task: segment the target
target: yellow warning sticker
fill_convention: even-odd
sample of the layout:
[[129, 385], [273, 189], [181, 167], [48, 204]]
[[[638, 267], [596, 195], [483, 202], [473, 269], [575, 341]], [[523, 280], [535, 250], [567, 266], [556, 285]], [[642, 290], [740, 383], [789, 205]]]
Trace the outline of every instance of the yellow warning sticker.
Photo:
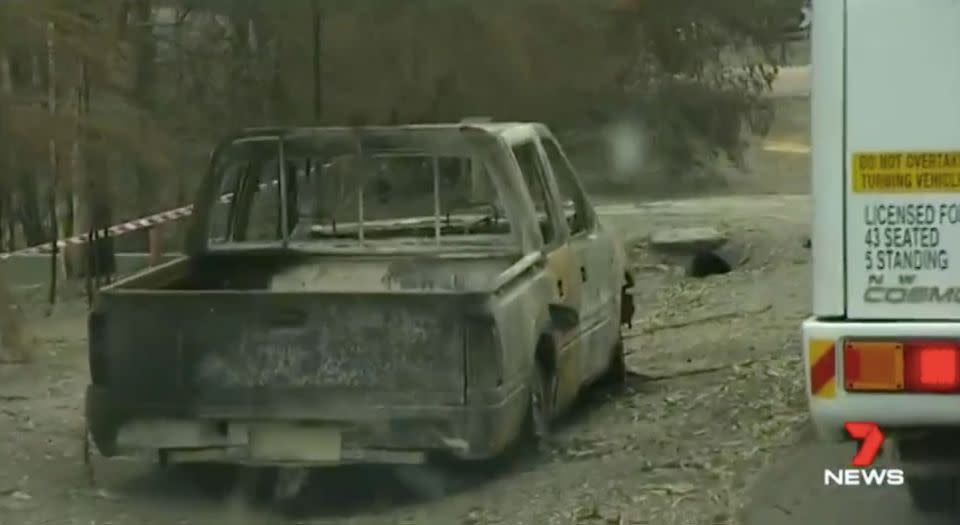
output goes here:
[[927, 193], [960, 192], [960, 150], [950, 152], [900, 152], [878, 153], [857, 153], [852, 156], [852, 188], [854, 193]]

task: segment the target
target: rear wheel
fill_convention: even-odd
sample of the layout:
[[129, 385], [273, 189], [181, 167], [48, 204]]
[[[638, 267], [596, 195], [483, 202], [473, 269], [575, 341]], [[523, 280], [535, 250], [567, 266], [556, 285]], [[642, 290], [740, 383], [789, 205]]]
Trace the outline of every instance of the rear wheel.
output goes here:
[[910, 476], [905, 479], [912, 506], [915, 510], [925, 513], [952, 513], [958, 509], [958, 478], [954, 476], [945, 476], [923, 477]]

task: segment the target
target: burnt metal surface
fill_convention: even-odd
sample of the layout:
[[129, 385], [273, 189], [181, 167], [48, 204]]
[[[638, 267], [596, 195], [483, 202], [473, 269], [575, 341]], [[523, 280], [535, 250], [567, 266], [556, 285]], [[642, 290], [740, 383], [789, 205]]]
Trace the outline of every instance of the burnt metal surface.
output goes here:
[[[351, 253], [298, 249], [295, 242], [270, 248], [247, 244], [243, 250], [209, 249], [195, 238], [188, 258], [134, 276], [102, 290], [91, 318], [90, 357], [93, 384], [88, 407], [104, 444], [123, 419], [145, 414], [214, 420], [274, 419], [336, 421], [348, 428], [364, 427], [376, 446], [405, 445], [412, 436], [429, 437], [430, 446], [454, 448], [461, 457], [484, 457], [502, 450], [518, 433], [528, 412], [526, 390], [535, 366], [548, 366], [557, 379], [560, 410], [605, 369], [619, 336], [624, 294], [624, 251], [613, 234], [599, 225], [574, 240], [558, 218], [556, 244], [544, 247], [539, 218], [509, 146], [525, 140], [553, 139], [544, 126], [533, 124], [475, 124], [362, 129], [252, 129], [223, 143], [221, 150], [240, 140], [277, 134], [291, 140], [287, 153], [294, 155], [298, 146], [327, 148], [331, 154], [356, 148], [358, 139], [366, 149], [398, 149], [429, 146], [430, 151], [484, 155], [495, 175], [493, 181], [516, 241], [506, 252], [503, 246], [398, 247], [400, 243], [355, 244]], [[194, 234], [204, 231], [217, 185], [208, 179], [198, 205]], [[560, 198], [551, 192], [548, 205], [563, 218]], [[559, 309], [566, 313], [563, 324], [549, 314]]]
[[146, 275], [117, 283], [115, 289], [119, 290], [212, 291], [217, 290], [293, 292], [354, 292], [359, 293], [401, 291], [448, 292], [493, 292], [498, 286], [498, 278], [514, 265], [516, 256], [499, 253], [487, 254], [432, 256], [397, 254], [386, 256], [368, 255], [336, 256], [276, 252], [268, 253], [203, 255], [187, 260], [181, 259], [150, 270]]
[[492, 292], [495, 278], [512, 264], [510, 258], [498, 257], [465, 259], [421, 257], [392, 257], [392, 258], [319, 261], [309, 261], [283, 269], [270, 278], [269, 288], [276, 291], [352, 291], [359, 292], [382, 291], [403, 291]]
[[119, 394], [155, 401], [177, 392], [193, 400], [202, 398], [205, 391], [243, 388], [247, 389], [313, 387], [399, 391], [410, 389], [429, 392], [437, 403], [462, 403], [464, 387], [464, 364], [461, 317], [471, 301], [470, 296], [429, 296], [244, 293], [216, 293], [155, 296], [134, 294], [112, 296], [102, 305], [111, 313], [101, 335], [106, 356], [108, 384]]

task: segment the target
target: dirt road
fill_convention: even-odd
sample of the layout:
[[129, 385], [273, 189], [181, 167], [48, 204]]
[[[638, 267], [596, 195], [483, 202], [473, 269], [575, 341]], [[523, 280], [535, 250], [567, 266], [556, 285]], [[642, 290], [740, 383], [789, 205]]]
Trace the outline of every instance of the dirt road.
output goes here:
[[904, 525], [943, 525], [956, 523], [956, 517], [933, 518], [916, 514], [910, 508], [906, 489], [898, 487], [823, 487], [823, 468], [836, 468], [847, 463], [856, 447], [852, 444], [825, 445], [809, 440], [787, 454], [762, 475], [751, 495], [754, 501], [745, 514], [745, 525], [803, 525], [815, 523], [825, 525]]
[[[371, 524], [502, 523], [540, 525], [554, 523], [706, 523], [733, 523], [745, 489], [770, 454], [789, 443], [804, 419], [796, 345], [797, 325], [807, 310], [806, 263], [809, 253], [802, 247], [809, 210], [805, 197], [737, 197], [605, 206], [600, 209], [608, 221], [636, 240], [658, 227], [708, 223], [729, 232], [743, 247], [743, 264], [731, 274], [691, 280], [641, 246], [633, 252], [640, 289], [635, 329], [626, 334], [630, 351], [628, 363], [637, 374], [624, 394], [593, 390], [569, 420], [562, 423], [547, 454], [504, 463], [483, 471], [445, 472], [379, 469], [341, 469], [318, 472], [304, 511], [312, 523]], [[205, 491], [180, 473], [161, 470], [148, 461], [94, 460], [95, 484], [90, 483], [81, 462], [81, 393], [86, 382], [82, 304], [61, 309], [56, 319], [34, 321], [38, 361], [30, 366], [0, 368], [0, 428], [6, 430], [0, 449], [0, 523], [36, 524], [67, 523], [130, 525], [154, 523], [273, 523], [282, 519], [270, 508], [249, 508], [228, 493]], [[464, 486], [449, 495], [451, 478]]]
[[[328, 469], [317, 472], [295, 522], [364, 525], [530, 524], [597, 525], [601, 524], [720, 525], [739, 523], [747, 492], [774, 457], [791, 451], [807, 421], [798, 343], [799, 324], [809, 311], [809, 251], [804, 247], [810, 211], [808, 198], [782, 194], [806, 192], [808, 162], [803, 148], [756, 148], [751, 157], [752, 172], [731, 177], [730, 192], [751, 194], [675, 201], [643, 202], [639, 199], [598, 202], [602, 216], [628, 239], [638, 285], [635, 327], [625, 334], [632, 377], [624, 393], [592, 389], [572, 415], [560, 424], [546, 452], [479, 469], [462, 466], [442, 472], [410, 469]], [[91, 480], [81, 461], [82, 393], [87, 381], [83, 304], [61, 306], [53, 320], [34, 317], [30, 326], [38, 361], [26, 366], [0, 368], [0, 524], [39, 525], [271, 524], [292, 522], [272, 508], [248, 506], [230, 490], [209, 490], [194, 478], [153, 465], [150, 458], [127, 460], [94, 459]], [[715, 226], [730, 236], [738, 254], [734, 271], [701, 279], [686, 277], [682, 268], [652, 252], [641, 240], [659, 228], [685, 226]], [[772, 140], [797, 143], [803, 139], [807, 109], [802, 103], [786, 115]], [[776, 521], [775, 495], [764, 495], [748, 510], [756, 525], [786, 525], [802, 521]], [[790, 473], [788, 482], [806, 488], [803, 476]]]

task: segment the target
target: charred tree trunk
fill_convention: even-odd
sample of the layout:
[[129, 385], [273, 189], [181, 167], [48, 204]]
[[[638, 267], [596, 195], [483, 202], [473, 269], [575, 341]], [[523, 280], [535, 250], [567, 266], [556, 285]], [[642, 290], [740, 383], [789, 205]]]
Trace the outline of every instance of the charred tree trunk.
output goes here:
[[[20, 363], [29, 361], [31, 357], [23, 337], [23, 323], [4, 273], [4, 265], [0, 261], [0, 363]], [[3, 162], [3, 183], [0, 187], [0, 205], [3, 211], [1, 215], [7, 231], [5, 238], [8, 252], [16, 249], [14, 223], [16, 215], [13, 205], [13, 179], [8, 176], [16, 171], [16, 153], [7, 140], [0, 147], [4, 148]], [[12, 96], [14, 92], [14, 83], [11, 58], [7, 53], [0, 53], [0, 95]], [[4, 224], [0, 224], [0, 229], [4, 229]]]
[[[6, 153], [0, 145], [0, 252], [8, 251], [5, 247], [9, 244], [7, 237], [7, 230], [4, 226], [8, 221], [11, 214], [11, 189], [6, 178], [8, 162], [6, 158]], [[0, 143], [2, 143], [2, 134], [0, 134]], [[3, 118], [2, 112], [0, 112], [0, 118]]]
[[[153, 98], [155, 79], [156, 48], [152, 32], [152, 0], [134, 0], [132, 5], [134, 18], [133, 39], [135, 58], [134, 69], [133, 98], [137, 102], [140, 116], [139, 127], [141, 134], [145, 134], [146, 118], [153, 109]], [[137, 213], [142, 216], [153, 212], [156, 201], [155, 191], [157, 187], [145, 162], [138, 158], [134, 161], [136, 177]], [[136, 234], [138, 249], [147, 250], [149, 246], [148, 232], [144, 230]]]
[[[13, 159], [17, 179], [18, 193], [17, 213], [23, 232], [26, 244], [31, 246], [45, 243], [50, 239], [44, 227], [40, 203], [40, 195], [38, 170], [30, 168], [28, 161], [37, 159], [27, 159], [22, 156], [18, 156]], [[43, 83], [40, 57], [35, 54], [30, 57], [30, 82], [35, 92], [42, 92]]]
[[[48, 201], [51, 231], [53, 236], [51, 248], [51, 263], [49, 297], [50, 314], [56, 303], [58, 275], [59, 244], [59, 214], [58, 197], [59, 175], [57, 143], [55, 139], [51, 138], [49, 144], [49, 157], [51, 178], [48, 196]], [[51, 114], [57, 114], [57, 98], [55, 45], [56, 29], [52, 22], [48, 22], [47, 26], [48, 102], [48, 108]]]
[[9, 190], [4, 181], [0, 178], [0, 252], [5, 251], [4, 247], [6, 244], [6, 229], [1, 226], [6, 223], [7, 216], [9, 213]]
[[18, 199], [17, 213], [22, 229], [26, 244], [30, 246], [42, 244], [48, 240], [48, 236], [43, 224], [39, 203], [40, 192], [37, 187], [36, 178], [32, 172], [17, 164], [18, 172]]
[[[107, 230], [112, 223], [113, 214], [107, 182], [102, 178], [90, 176], [84, 180], [84, 200], [88, 204], [80, 218], [84, 220], [88, 238], [83, 267], [83, 277], [93, 278], [92, 288], [99, 288], [101, 283], [110, 281], [116, 270], [114, 242]], [[104, 173], [107, 168], [106, 158], [101, 151], [91, 148], [85, 157], [85, 170], [90, 174]]]
[[251, 31], [252, 25], [251, 8], [247, 1], [233, 1], [230, 18], [233, 32], [231, 43], [230, 84], [227, 88], [227, 101], [231, 116], [230, 128], [240, 128], [250, 119], [250, 107], [259, 107], [259, 103], [252, 106], [248, 103], [250, 99], [252, 61], [253, 53], [251, 49], [252, 35]]
[[[87, 278], [86, 287], [90, 294], [99, 288], [100, 280], [112, 276], [115, 266], [112, 239], [102, 233], [109, 227], [112, 213], [108, 193], [105, 189], [108, 185], [108, 165], [104, 153], [96, 147], [84, 147], [90, 145], [95, 137], [89, 132], [78, 131], [78, 143], [80, 147], [78, 163], [78, 176], [74, 180], [78, 182], [77, 201], [75, 212], [78, 232], [86, 232], [87, 242], [83, 245], [84, 249], [79, 251], [77, 276]], [[91, 110], [91, 83], [89, 77], [89, 69], [84, 62], [81, 66], [80, 88], [78, 92], [78, 111], [80, 118], [87, 118]]]
[[319, 0], [311, 0], [312, 30], [312, 34], [313, 54], [312, 58], [313, 80], [313, 115], [315, 124], [319, 124], [322, 120], [324, 109], [323, 105], [324, 101], [324, 97], [322, 77], [322, 12], [319, 4]]
[[16, 306], [4, 273], [4, 267], [0, 263], [0, 363], [22, 363], [30, 361], [32, 357], [28, 348], [25, 343], [23, 333], [23, 320]]
[[[0, 251], [14, 251], [16, 244], [14, 223], [16, 216], [13, 207], [13, 179], [11, 175], [14, 171], [14, 149], [9, 138], [5, 138], [0, 144]], [[14, 93], [12, 67], [10, 56], [0, 49], [0, 95], [12, 99]], [[4, 118], [0, 114], [0, 119]]]
[[271, 41], [269, 46], [270, 58], [270, 103], [269, 107], [272, 114], [273, 118], [279, 122], [287, 122], [294, 113], [287, 93], [287, 89], [285, 84], [284, 73], [281, 63], [282, 59], [287, 48], [285, 44], [285, 36], [277, 33]]
[[[65, 238], [72, 237], [78, 232], [83, 232], [88, 229], [84, 227], [82, 210], [85, 206], [83, 188], [85, 175], [83, 156], [83, 134], [80, 122], [84, 117], [84, 91], [86, 87], [87, 74], [85, 61], [81, 58], [79, 66], [79, 77], [72, 94], [73, 113], [77, 123], [69, 160], [70, 166], [69, 182], [64, 185], [62, 226], [60, 235]], [[69, 278], [79, 277], [81, 270], [84, 248], [83, 244], [64, 247], [63, 255], [65, 275]]]
[[[176, 81], [175, 90], [178, 95], [184, 97], [188, 97], [186, 77], [186, 56], [184, 48], [185, 44], [183, 36], [183, 26], [189, 14], [189, 9], [179, 8], [177, 15], [177, 21], [174, 29], [175, 33], [176, 65]], [[176, 201], [178, 205], [184, 204], [187, 199], [187, 192], [185, 176], [187, 169], [178, 169], [176, 175]]]

